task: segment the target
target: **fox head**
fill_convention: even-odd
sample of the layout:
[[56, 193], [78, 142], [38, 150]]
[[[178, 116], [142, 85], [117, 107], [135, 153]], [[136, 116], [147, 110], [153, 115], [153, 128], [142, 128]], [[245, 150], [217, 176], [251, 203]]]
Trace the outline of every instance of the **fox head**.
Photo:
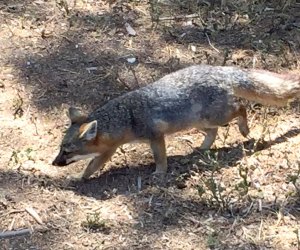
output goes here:
[[65, 135], [60, 146], [60, 151], [59, 153], [51, 165], [60, 166], [65, 166], [72, 163], [80, 160], [95, 157], [101, 154], [101, 148], [97, 147], [97, 121], [87, 121], [87, 118], [83, 115], [76, 108], [70, 107], [68, 113], [68, 115], [71, 121], [71, 124], [67, 130]]

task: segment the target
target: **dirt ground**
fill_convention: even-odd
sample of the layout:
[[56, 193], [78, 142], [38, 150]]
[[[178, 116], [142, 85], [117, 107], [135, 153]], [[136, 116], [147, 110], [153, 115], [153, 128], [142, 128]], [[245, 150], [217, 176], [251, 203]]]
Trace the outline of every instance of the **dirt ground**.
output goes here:
[[[300, 105], [297, 101], [284, 108], [265, 107], [252, 103], [247, 104], [251, 131], [249, 139], [241, 137], [234, 122], [220, 129], [214, 148], [206, 152], [197, 149], [204, 137], [196, 130], [184, 131], [167, 137], [167, 146], [169, 171], [163, 183], [154, 182], [151, 175], [155, 168], [148, 144], [128, 144], [120, 148], [103, 170], [87, 181], [75, 183], [68, 181], [67, 176], [83, 169], [87, 162], [82, 162], [62, 168], [51, 166], [68, 123], [66, 111], [69, 106], [76, 106], [87, 112], [128, 91], [145, 85], [174, 70], [196, 63], [262, 68], [277, 72], [290, 71], [300, 72], [300, 1], [235, 0], [222, 7], [220, 1], [190, 1], [168, 0], [159, 1], [83, 0], [2, 0], [0, 4], [0, 243], [0, 249], [229, 249], [300, 249], [300, 178], [299, 152], [300, 144]], [[5, 232], [16, 231], [29, 228], [30, 234], [1, 239]], [[130, 25], [136, 34], [129, 34], [125, 27], [126, 23]]]

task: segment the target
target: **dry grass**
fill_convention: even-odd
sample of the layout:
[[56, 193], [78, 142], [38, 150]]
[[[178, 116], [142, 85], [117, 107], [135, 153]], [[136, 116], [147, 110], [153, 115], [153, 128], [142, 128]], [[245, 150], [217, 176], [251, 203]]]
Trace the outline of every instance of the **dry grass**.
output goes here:
[[[114, 155], [103, 171], [87, 182], [74, 184], [67, 182], [66, 176], [81, 169], [86, 163], [79, 163], [66, 168], [57, 168], [50, 166], [67, 123], [65, 112], [67, 106], [76, 105], [87, 111], [129, 90], [142, 86], [167, 73], [194, 63], [263, 68], [276, 71], [293, 70], [299, 72], [300, 62], [300, 7], [297, 1], [217, 1], [81, 1], [40, 0], [32, 1], [7, 1], [0, 2], [0, 119], [1, 123], [0, 138], [0, 231], [28, 228], [33, 230], [32, 235], [0, 240], [1, 249], [268, 249], [299, 249], [299, 157], [300, 137], [299, 102], [285, 109], [265, 108], [249, 103], [249, 112], [252, 139], [246, 140], [239, 134], [234, 123], [220, 130], [215, 149], [203, 153], [197, 149], [203, 137], [195, 130], [179, 133], [168, 137], [169, 172], [165, 183], [158, 186], [150, 179], [154, 167], [151, 153], [147, 145], [141, 144], [126, 145]], [[129, 36], [124, 26], [127, 21], [137, 33], [137, 37]], [[138, 61], [134, 64], [129, 63], [127, 59], [134, 57]], [[138, 188], [137, 180], [141, 180], [142, 188]]]

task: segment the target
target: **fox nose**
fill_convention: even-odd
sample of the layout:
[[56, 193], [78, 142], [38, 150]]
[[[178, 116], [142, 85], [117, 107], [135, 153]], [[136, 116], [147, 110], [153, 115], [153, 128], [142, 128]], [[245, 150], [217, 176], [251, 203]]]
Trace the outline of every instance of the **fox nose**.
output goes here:
[[67, 165], [65, 161], [59, 161], [55, 159], [52, 163], [53, 166], [66, 166]]
[[64, 166], [68, 165], [66, 163], [66, 158], [64, 154], [63, 150], [60, 150], [58, 154], [55, 158], [52, 163], [53, 166]]
[[67, 165], [66, 162], [66, 160], [64, 158], [60, 157], [60, 155], [57, 157], [56, 157], [52, 163], [53, 166], [63, 166]]
[[58, 166], [58, 163], [54, 160], [52, 163], [53, 166]]

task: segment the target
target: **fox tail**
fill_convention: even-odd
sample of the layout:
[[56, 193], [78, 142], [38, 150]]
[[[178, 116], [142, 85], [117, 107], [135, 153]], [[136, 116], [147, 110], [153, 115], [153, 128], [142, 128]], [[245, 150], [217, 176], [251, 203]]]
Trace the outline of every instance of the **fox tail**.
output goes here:
[[236, 96], [260, 103], [264, 105], [283, 106], [287, 104], [289, 100], [295, 98], [300, 97], [300, 74], [296, 73], [292, 73], [280, 74], [264, 70], [250, 69], [246, 70], [247, 80], [240, 81], [234, 88], [234, 92]]

